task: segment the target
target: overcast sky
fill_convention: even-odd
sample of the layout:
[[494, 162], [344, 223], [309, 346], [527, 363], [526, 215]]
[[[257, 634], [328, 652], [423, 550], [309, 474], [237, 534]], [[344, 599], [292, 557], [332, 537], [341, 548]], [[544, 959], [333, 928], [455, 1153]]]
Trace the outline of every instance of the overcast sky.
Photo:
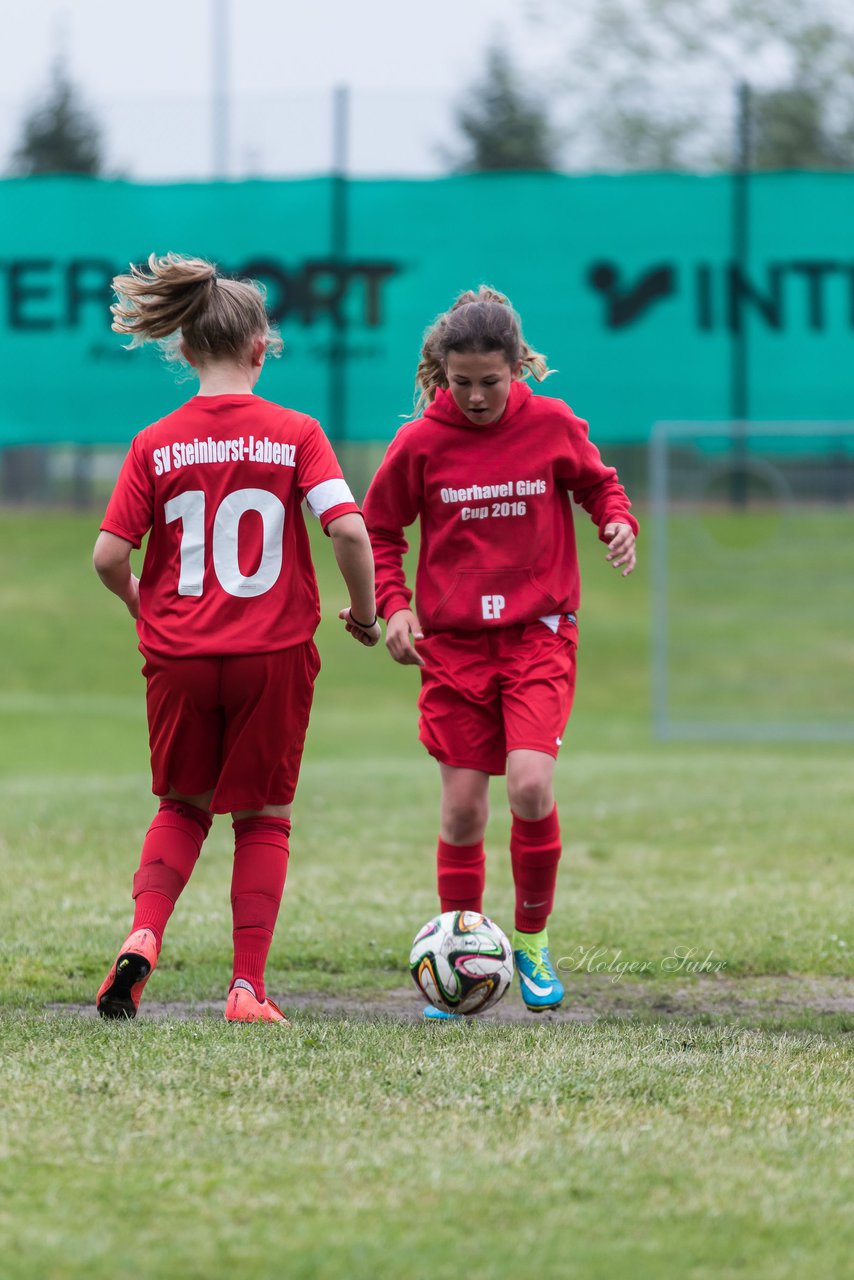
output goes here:
[[332, 89], [340, 83], [351, 86], [350, 166], [357, 172], [430, 172], [442, 168], [436, 147], [454, 142], [450, 111], [462, 90], [480, 75], [488, 44], [501, 40], [537, 82], [546, 69], [553, 70], [553, 36], [531, 22], [527, 0], [307, 0], [148, 0], [133, 6], [101, 0], [32, 0], [4, 7], [4, 37], [0, 49], [0, 156], [5, 167], [25, 109], [41, 97], [58, 50], [64, 49], [72, 78], [104, 127], [108, 168], [135, 177], [205, 176], [211, 168], [212, 17], [219, 3], [228, 9], [230, 36], [229, 168], [233, 177], [256, 173], [321, 171], [329, 168]]

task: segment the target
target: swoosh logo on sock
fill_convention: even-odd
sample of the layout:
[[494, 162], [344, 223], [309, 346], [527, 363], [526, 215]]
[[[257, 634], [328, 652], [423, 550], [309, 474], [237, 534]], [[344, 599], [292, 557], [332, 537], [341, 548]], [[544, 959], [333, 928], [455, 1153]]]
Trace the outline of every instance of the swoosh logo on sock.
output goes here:
[[546, 996], [552, 993], [553, 988], [551, 983], [545, 987], [538, 986], [535, 982], [520, 971], [519, 974], [520, 980], [531, 993], [536, 996]]
[[533, 902], [523, 901], [523, 909], [532, 909], [546, 905], [547, 900], [537, 902]]

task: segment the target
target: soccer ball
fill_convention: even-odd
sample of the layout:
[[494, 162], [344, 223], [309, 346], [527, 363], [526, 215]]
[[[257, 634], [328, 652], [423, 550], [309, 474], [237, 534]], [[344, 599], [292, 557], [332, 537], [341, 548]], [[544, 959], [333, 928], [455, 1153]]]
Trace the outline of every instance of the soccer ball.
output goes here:
[[422, 927], [414, 939], [410, 954], [410, 971], [419, 990], [426, 1000], [444, 1011], [468, 1015], [480, 1012], [497, 1002], [508, 991], [513, 975], [513, 956], [508, 938], [494, 922], [479, 913], [468, 911], [450, 911], [437, 916]]

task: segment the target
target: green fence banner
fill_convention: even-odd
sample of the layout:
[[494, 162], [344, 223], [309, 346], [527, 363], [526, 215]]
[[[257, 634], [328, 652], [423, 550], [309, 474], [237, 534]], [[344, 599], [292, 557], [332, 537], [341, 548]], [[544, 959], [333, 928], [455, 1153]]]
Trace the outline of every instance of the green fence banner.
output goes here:
[[0, 342], [4, 392], [0, 406], [0, 444], [63, 442], [120, 444], [192, 393], [162, 366], [157, 350], [127, 351], [109, 326], [110, 279], [129, 264], [169, 250], [213, 258], [223, 270], [262, 280], [286, 345], [284, 357], [265, 369], [258, 393], [316, 415], [334, 439], [388, 440], [412, 406], [412, 383], [424, 327], [463, 289], [486, 281], [508, 294], [522, 315], [527, 338], [559, 372], [544, 387], [590, 420], [595, 439], [643, 442], [658, 419], [835, 419], [851, 417], [851, 350], [854, 327], [854, 175], [790, 173], [750, 177], [655, 174], [614, 176], [476, 175], [424, 180], [302, 180], [152, 186], [71, 178], [37, 178], [0, 181]]

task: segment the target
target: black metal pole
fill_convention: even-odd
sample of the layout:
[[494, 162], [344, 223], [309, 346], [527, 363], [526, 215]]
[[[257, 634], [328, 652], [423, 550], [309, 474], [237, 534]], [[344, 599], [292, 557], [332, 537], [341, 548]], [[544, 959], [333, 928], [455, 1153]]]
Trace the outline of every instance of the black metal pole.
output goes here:
[[750, 137], [751, 91], [748, 83], [742, 81], [737, 88], [737, 112], [733, 162], [731, 216], [731, 269], [729, 275], [729, 303], [731, 350], [730, 373], [730, 417], [732, 421], [732, 444], [733, 458], [731, 496], [733, 505], [744, 507], [747, 501], [747, 453], [746, 422], [750, 414], [749, 348], [746, 318], [742, 306], [742, 283], [749, 273], [750, 239]]
[[332, 439], [339, 444], [347, 438], [347, 327], [345, 275], [349, 235], [348, 167], [350, 96], [348, 86], [339, 86], [334, 89], [333, 110], [333, 164], [331, 182], [331, 260], [341, 282], [343, 296], [332, 312], [332, 338], [330, 346], [329, 389], [329, 432]]
[[230, 164], [229, 143], [229, 0], [212, 0], [212, 89], [211, 108], [212, 156], [213, 178], [218, 179], [228, 178]]
[[94, 497], [93, 491], [94, 469], [94, 448], [90, 445], [79, 445], [74, 451], [73, 462], [72, 498], [73, 504], [77, 509], [87, 509], [92, 505]]

